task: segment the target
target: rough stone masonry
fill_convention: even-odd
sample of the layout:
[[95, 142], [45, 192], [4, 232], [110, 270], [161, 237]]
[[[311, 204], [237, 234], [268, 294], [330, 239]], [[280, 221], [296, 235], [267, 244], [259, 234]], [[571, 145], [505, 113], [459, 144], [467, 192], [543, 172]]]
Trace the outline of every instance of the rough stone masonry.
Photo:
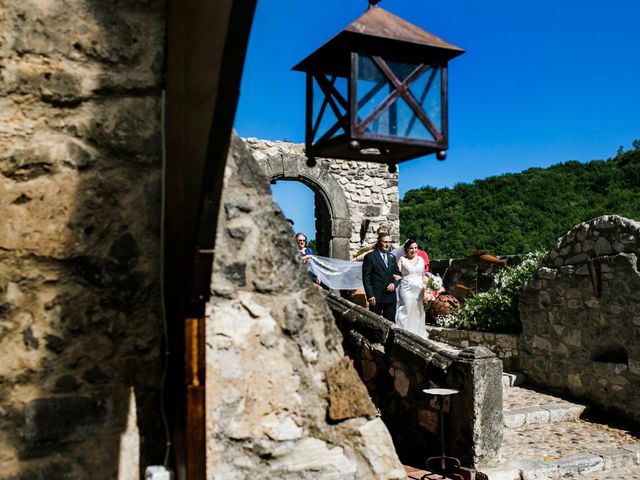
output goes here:
[[136, 478], [138, 465], [162, 462], [164, 451], [159, 402], [160, 354], [159, 240], [161, 167], [160, 108], [164, 39], [164, 2], [159, 1], [1, 0], [0, 7], [0, 479], [93, 479]]
[[[121, 0], [98, 2], [91, 0], [0, 0], [0, 403], [0, 480], [138, 479], [138, 467], [163, 462], [164, 448], [159, 396], [161, 319], [159, 294], [161, 175], [161, 96], [165, 30], [165, 1]], [[343, 355], [339, 334], [318, 292], [309, 283], [289, 241], [291, 233], [273, 205], [260, 174], [238, 178], [236, 162], [247, 156], [246, 151], [230, 162], [228, 182], [233, 190], [225, 198], [219, 255], [211, 286], [215, 293], [208, 317], [209, 416], [208, 462], [211, 478], [245, 478], [245, 474], [269, 471], [270, 478], [402, 478], [403, 474], [387, 431], [365, 400], [350, 410], [349, 395], [364, 398], [364, 389]], [[243, 152], [236, 140], [234, 153]]]
[[399, 210], [398, 173], [390, 174], [386, 165], [343, 160], [317, 159], [317, 166], [307, 167], [303, 145], [286, 142], [274, 142], [249, 138], [245, 140], [251, 151], [254, 158], [265, 171], [267, 179], [274, 181], [285, 179], [298, 181], [308, 186], [315, 193], [316, 221], [316, 239], [320, 254], [336, 258], [351, 259], [362, 246], [375, 244], [377, 238], [375, 231], [381, 225], [389, 225], [393, 236], [397, 238], [399, 231]]
[[520, 367], [535, 383], [579, 398], [608, 410], [619, 412], [636, 421], [640, 421], [639, 399], [640, 391], [640, 277], [639, 271], [640, 245], [640, 222], [613, 215], [606, 215], [577, 225], [559, 240], [553, 249], [548, 252], [534, 278], [525, 286], [519, 305], [523, 327], [520, 345]]
[[263, 477], [278, 479], [384, 479], [405, 478], [404, 470], [397, 457], [390, 437], [354, 368], [344, 355], [339, 332], [319, 288], [310, 282], [293, 244], [291, 228], [271, 199], [264, 174], [240, 139], [234, 138], [227, 165], [212, 285], [213, 296], [209, 305], [206, 322], [207, 410], [207, 466], [213, 477], [227, 480]]

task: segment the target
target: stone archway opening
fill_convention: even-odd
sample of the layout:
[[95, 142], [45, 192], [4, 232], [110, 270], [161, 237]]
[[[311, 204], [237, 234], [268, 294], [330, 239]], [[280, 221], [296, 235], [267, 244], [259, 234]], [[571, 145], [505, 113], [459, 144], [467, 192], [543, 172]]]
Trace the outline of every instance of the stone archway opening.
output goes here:
[[318, 186], [312, 182], [306, 182], [299, 179], [283, 178], [273, 179], [271, 181], [274, 200], [280, 205], [286, 218], [296, 221], [292, 229], [296, 232], [302, 232], [312, 241], [310, 245], [316, 254], [329, 257], [331, 252], [332, 213], [326, 197]]
[[315, 166], [308, 166], [303, 145], [286, 142], [277, 142], [249, 138], [245, 141], [258, 165], [263, 169], [267, 181], [271, 183], [286, 180], [301, 182], [314, 192], [315, 198], [316, 235], [318, 242], [318, 253], [334, 258], [350, 260], [363, 245], [374, 243], [376, 238], [375, 229], [382, 224], [389, 225], [392, 231], [397, 232], [399, 228], [397, 174], [390, 174], [384, 164], [366, 164], [354, 161], [318, 158]]

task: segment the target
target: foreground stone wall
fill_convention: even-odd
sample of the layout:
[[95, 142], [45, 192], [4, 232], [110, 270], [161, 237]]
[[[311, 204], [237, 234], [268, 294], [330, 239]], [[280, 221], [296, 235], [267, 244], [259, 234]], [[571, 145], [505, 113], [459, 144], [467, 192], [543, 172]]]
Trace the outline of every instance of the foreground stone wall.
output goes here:
[[[362, 246], [375, 243], [377, 239], [376, 230], [382, 224], [390, 225], [394, 238], [399, 234], [399, 210], [398, 173], [390, 174], [386, 165], [342, 160], [331, 160], [319, 158], [315, 167], [307, 167], [303, 145], [286, 142], [275, 142], [249, 138], [245, 140], [250, 148], [254, 157], [266, 172], [268, 180], [279, 180], [286, 179], [299, 181], [310, 187], [316, 194], [316, 213], [323, 217], [322, 206], [318, 213], [318, 203], [326, 204], [328, 218], [318, 218], [317, 229], [319, 249], [325, 240], [331, 244], [324, 254], [336, 258], [351, 259]], [[365, 236], [361, 239], [361, 228], [364, 221], [368, 226], [364, 231]]]
[[226, 170], [212, 287], [213, 296], [208, 307], [206, 323], [206, 348], [207, 457], [208, 477], [228, 480], [252, 478], [292, 479], [399, 479], [405, 476], [387, 429], [378, 417], [364, 386], [342, 350], [340, 334], [319, 288], [311, 283], [296, 253], [289, 225], [271, 199], [264, 175], [242, 142], [234, 138]]
[[461, 392], [451, 398], [445, 419], [447, 452], [458, 457], [468, 466], [484, 463], [496, 457], [502, 440], [502, 364], [489, 350], [482, 347], [459, 349], [421, 338], [376, 315], [337, 296], [328, 295], [328, 303], [344, 336], [345, 349], [354, 362], [393, 437], [394, 443], [403, 462], [410, 465], [423, 465], [426, 457], [440, 454], [438, 412], [422, 390], [426, 388], [453, 388]]
[[522, 368], [534, 382], [572, 395], [609, 410], [618, 411], [635, 420], [640, 420], [638, 401], [640, 390], [640, 276], [638, 271], [640, 254], [640, 223], [617, 216], [603, 216], [578, 225], [559, 240], [554, 248], [544, 257], [542, 266], [525, 288], [519, 306], [523, 327], [520, 359]]
[[96, 479], [137, 478], [139, 465], [161, 462], [164, 452], [159, 393], [160, 365], [159, 236], [161, 155], [160, 132], [160, 96], [164, 35], [164, 2], [56, 0], [0, 1], [0, 456], [0, 479]]

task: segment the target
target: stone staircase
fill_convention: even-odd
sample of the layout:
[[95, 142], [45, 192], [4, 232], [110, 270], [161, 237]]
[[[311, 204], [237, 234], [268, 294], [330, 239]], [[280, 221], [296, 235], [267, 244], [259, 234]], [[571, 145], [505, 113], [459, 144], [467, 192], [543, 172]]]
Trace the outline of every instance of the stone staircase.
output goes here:
[[503, 377], [504, 435], [500, 458], [493, 463], [479, 467], [476, 479], [503, 480], [584, 479], [588, 480], [623, 479], [640, 479], [640, 439], [624, 430], [580, 419], [586, 407], [518, 385], [523, 378], [505, 373]]

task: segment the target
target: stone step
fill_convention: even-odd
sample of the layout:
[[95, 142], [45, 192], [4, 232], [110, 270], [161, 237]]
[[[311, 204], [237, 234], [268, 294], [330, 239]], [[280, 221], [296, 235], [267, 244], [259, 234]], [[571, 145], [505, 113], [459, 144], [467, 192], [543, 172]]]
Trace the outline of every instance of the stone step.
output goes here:
[[520, 387], [511, 387], [503, 390], [503, 403], [504, 425], [508, 428], [515, 428], [524, 425], [543, 423], [552, 423], [579, 420], [586, 407], [546, 394], [531, 389]]
[[624, 431], [605, 425], [580, 420], [573, 422], [523, 425], [517, 428], [506, 428], [499, 460], [490, 464], [478, 467], [478, 480], [534, 480], [576, 478], [582, 478], [586, 475], [603, 475], [592, 478], [636, 478], [632, 476], [617, 476], [618, 470], [623, 468], [631, 471], [633, 476], [640, 471], [640, 439]]
[[640, 465], [631, 465], [629, 466], [624, 466], [613, 469], [575, 475], [569, 475], [565, 477], [568, 479], [595, 480], [618, 480], [622, 479], [629, 480], [640, 480]]
[[581, 405], [567, 403], [565, 404], [549, 404], [530, 407], [517, 408], [503, 412], [504, 418], [504, 427], [511, 428], [519, 427], [526, 424], [549, 423], [571, 421], [575, 421], [579, 419], [586, 408]]
[[596, 480], [613, 479], [617, 480], [626, 479], [640, 479], [640, 465], [634, 461], [635, 452], [622, 449], [611, 449], [611, 451], [598, 454], [594, 453], [576, 454], [566, 456], [553, 461], [539, 461], [528, 459], [516, 461], [507, 466], [480, 468], [476, 474], [476, 480], [550, 480], [569, 479]]

